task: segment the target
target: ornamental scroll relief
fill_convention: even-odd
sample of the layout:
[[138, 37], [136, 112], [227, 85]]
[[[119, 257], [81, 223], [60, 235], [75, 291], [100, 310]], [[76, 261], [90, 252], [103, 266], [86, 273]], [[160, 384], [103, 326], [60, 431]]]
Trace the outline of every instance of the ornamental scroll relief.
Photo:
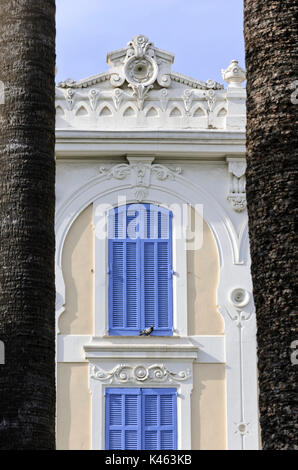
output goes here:
[[99, 167], [99, 173], [110, 179], [124, 180], [128, 177], [131, 177], [131, 186], [134, 190], [134, 195], [137, 201], [140, 202], [148, 197], [148, 189], [151, 183], [151, 175], [154, 175], [158, 181], [163, 181], [167, 179], [175, 180], [176, 176], [182, 173], [181, 167], [177, 167], [172, 170], [160, 164], [152, 164], [154, 158], [147, 158], [127, 157], [129, 163], [125, 163], [113, 166], [110, 170], [103, 167]]
[[133, 366], [121, 364], [109, 371], [104, 371], [97, 366], [93, 365], [91, 371], [91, 378], [98, 380], [106, 384], [142, 383], [147, 382], [159, 384], [170, 383], [178, 383], [183, 382], [191, 378], [191, 374], [190, 369], [176, 373], [168, 370], [164, 365], [156, 364], [149, 366], [139, 365]]

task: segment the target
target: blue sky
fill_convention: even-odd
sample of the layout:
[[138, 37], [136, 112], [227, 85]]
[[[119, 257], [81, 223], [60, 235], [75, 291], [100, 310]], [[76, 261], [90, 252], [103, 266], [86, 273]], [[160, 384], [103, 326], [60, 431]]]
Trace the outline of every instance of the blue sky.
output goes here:
[[244, 67], [243, 10], [243, 0], [124, 0], [56, 0], [57, 6], [57, 60], [58, 74], [55, 80], [60, 81], [68, 78], [81, 79], [107, 70], [106, 57], [107, 52], [124, 47], [130, 39], [138, 34], [145, 34], [159, 48], [175, 54], [174, 71], [205, 81], [209, 78], [222, 82], [221, 69], [227, 67], [232, 59], [238, 59], [241, 66]]

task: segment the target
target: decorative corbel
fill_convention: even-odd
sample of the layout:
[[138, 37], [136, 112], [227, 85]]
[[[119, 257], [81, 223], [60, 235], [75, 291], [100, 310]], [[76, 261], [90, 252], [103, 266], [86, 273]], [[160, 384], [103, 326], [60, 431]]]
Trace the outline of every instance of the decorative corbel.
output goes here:
[[229, 193], [227, 198], [230, 203], [235, 211], [240, 212], [246, 209], [246, 195], [245, 190], [246, 180], [245, 175], [246, 167], [246, 163], [245, 159], [241, 158], [227, 158], [228, 165], [228, 169], [230, 174], [230, 182]]

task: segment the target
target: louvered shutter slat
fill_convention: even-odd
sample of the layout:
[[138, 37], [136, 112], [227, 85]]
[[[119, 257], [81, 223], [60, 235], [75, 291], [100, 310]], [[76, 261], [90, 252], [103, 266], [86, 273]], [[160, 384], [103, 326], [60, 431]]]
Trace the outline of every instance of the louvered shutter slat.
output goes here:
[[123, 293], [124, 287], [124, 250], [125, 246], [123, 241], [112, 240], [110, 243], [110, 248], [112, 261], [111, 272], [111, 281], [112, 295], [109, 297], [112, 302], [111, 322], [113, 328], [122, 327], [125, 325], [123, 324], [124, 318], [124, 304], [123, 306], [124, 297]]
[[145, 426], [156, 426], [158, 423], [158, 399], [157, 395], [152, 394], [150, 395], [145, 395], [143, 400], [144, 406], [144, 410]]
[[106, 408], [106, 427], [107, 425], [106, 433], [107, 445], [109, 449], [113, 450], [122, 449], [123, 419], [123, 397], [121, 393], [112, 393], [107, 395]]
[[162, 429], [160, 439], [160, 450], [170, 450], [174, 449], [174, 432], [170, 430], [163, 431]]
[[169, 282], [171, 281], [169, 278], [169, 242], [159, 242], [158, 245], [158, 326], [165, 328], [169, 326], [169, 312], [170, 314], [169, 305]]
[[156, 302], [156, 297], [155, 293], [156, 285], [156, 278], [155, 257], [154, 253], [155, 249], [155, 243], [147, 241], [143, 243], [144, 257], [144, 309], [144, 317], [145, 322], [144, 327], [156, 326], [155, 318]]
[[110, 430], [109, 435], [109, 449], [112, 450], [121, 450], [122, 448], [122, 434], [121, 430]]
[[122, 424], [122, 395], [120, 394], [111, 394], [110, 397], [110, 409], [109, 422], [111, 426], [116, 425], [121, 426]]
[[174, 416], [173, 415], [173, 411], [174, 407], [173, 406], [174, 396], [171, 394], [160, 395], [160, 424], [163, 426], [172, 426], [173, 424], [173, 420]]
[[144, 450], [157, 450], [158, 448], [158, 435], [157, 431], [145, 431], [145, 435]]
[[109, 269], [110, 273], [109, 288], [109, 310], [110, 326], [109, 330], [111, 335], [126, 335], [137, 334], [140, 330], [140, 289], [139, 282], [140, 260], [138, 240], [129, 238], [127, 234], [128, 226], [132, 221], [132, 217], [127, 217], [127, 207], [120, 207], [111, 213], [109, 219], [110, 227], [109, 234], [113, 233], [113, 238], [109, 242]]
[[138, 268], [137, 243], [128, 241], [126, 243], [126, 326], [129, 328], [138, 328], [138, 318], [139, 314], [138, 297], [139, 292], [138, 281]]
[[138, 424], [138, 415], [137, 411], [138, 401], [138, 395], [126, 395], [125, 398], [125, 425], [128, 426], [130, 425], [135, 426]]
[[153, 335], [171, 335], [173, 326], [172, 321], [172, 254], [171, 246], [172, 242], [171, 230], [172, 224], [171, 217], [171, 213], [155, 206], [148, 205], [147, 211], [147, 231], [150, 235], [150, 239], [145, 239], [142, 244], [143, 255], [142, 270], [142, 288], [144, 319], [144, 327], [154, 326], [154, 330]]
[[175, 450], [177, 447], [177, 402], [176, 397], [177, 393], [176, 389], [142, 389], [143, 423], [143, 445], [145, 450]]
[[117, 450], [137, 450], [141, 449], [141, 393], [140, 389], [113, 389], [111, 388], [106, 390], [106, 449]]
[[138, 450], [138, 435], [137, 431], [133, 430], [126, 430], [125, 433], [125, 450]]

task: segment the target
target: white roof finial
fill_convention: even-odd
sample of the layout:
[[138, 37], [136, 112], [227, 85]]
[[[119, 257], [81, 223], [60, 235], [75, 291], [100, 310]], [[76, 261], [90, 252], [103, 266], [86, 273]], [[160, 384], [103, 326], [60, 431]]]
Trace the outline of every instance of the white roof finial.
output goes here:
[[222, 69], [222, 76], [225, 81], [229, 84], [229, 88], [241, 87], [241, 83], [245, 81], [246, 79], [246, 71], [240, 67], [238, 61], [233, 59], [227, 69]]

